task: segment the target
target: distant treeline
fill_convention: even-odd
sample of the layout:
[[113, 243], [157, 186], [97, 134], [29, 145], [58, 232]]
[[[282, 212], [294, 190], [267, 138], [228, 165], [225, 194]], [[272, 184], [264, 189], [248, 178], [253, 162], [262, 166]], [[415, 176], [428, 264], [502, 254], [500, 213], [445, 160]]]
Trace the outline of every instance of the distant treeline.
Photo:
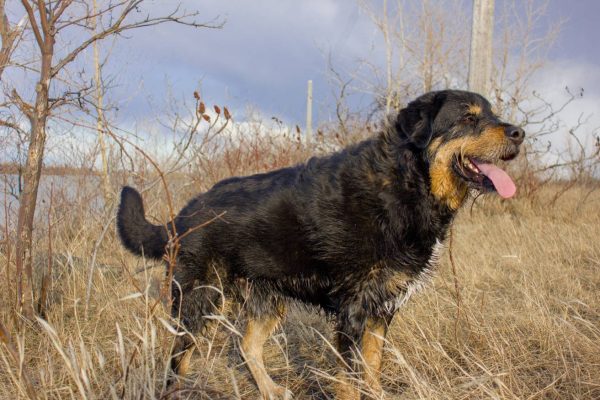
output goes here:
[[[98, 175], [98, 172], [88, 168], [79, 168], [70, 166], [60, 165], [51, 165], [42, 167], [42, 175], [66, 176], [73, 175]], [[20, 167], [22, 171], [23, 167], [16, 163], [0, 163], [0, 174], [7, 175], [15, 175], [19, 173]]]

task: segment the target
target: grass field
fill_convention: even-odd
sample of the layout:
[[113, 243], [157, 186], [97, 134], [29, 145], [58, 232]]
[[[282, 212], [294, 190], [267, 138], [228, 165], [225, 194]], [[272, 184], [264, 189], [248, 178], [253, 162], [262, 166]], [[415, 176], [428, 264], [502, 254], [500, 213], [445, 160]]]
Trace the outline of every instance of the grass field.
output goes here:
[[[385, 398], [412, 399], [587, 399], [600, 398], [600, 195], [594, 193], [581, 205], [582, 188], [571, 189], [551, 207], [546, 202], [560, 187], [544, 187], [537, 200], [519, 199], [501, 202], [491, 197], [480, 198], [472, 208], [466, 206], [458, 216], [435, 281], [395, 316], [386, 345], [383, 370]], [[119, 245], [114, 230], [113, 210], [92, 210], [84, 198], [96, 189], [83, 186], [75, 194], [55, 202], [50, 214], [52, 226], [49, 236], [43, 207], [38, 213], [36, 248], [39, 269], [45, 269], [50, 261], [54, 270], [47, 321], [29, 322], [18, 319], [11, 310], [14, 300], [14, 263], [5, 244], [0, 255], [1, 301], [0, 315], [6, 328], [1, 337], [4, 344], [0, 347], [0, 398], [81, 399], [156, 399], [177, 397], [195, 399], [256, 399], [259, 395], [236, 349], [245, 320], [228, 312], [216, 317], [214, 328], [207, 336], [198, 338], [199, 348], [193, 360], [192, 373], [174, 390], [166, 387], [167, 362], [174, 335], [165, 305], [159, 297], [164, 272], [162, 267], [131, 256]], [[331, 399], [336, 357], [332, 349], [332, 323], [319, 311], [294, 306], [282, 328], [268, 343], [265, 360], [275, 381], [288, 386], [298, 399]], [[164, 204], [158, 192], [146, 196], [150, 213], [164, 218]], [[193, 190], [189, 187], [175, 196], [180, 205]], [[455, 264], [451, 266], [448, 246]]]

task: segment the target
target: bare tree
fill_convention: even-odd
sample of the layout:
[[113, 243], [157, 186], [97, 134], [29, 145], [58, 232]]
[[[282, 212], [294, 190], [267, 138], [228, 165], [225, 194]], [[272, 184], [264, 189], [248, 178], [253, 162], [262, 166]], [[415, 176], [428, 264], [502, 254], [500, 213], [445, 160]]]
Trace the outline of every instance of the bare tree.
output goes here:
[[[101, 160], [101, 173], [100, 177], [102, 190], [104, 199], [105, 206], [110, 203], [112, 196], [110, 188], [109, 177], [107, 153], [107, 147], [105, 142], [104, 123], [104, 90], [102, 82], [102, 67], [99, 54], [99, 44], [97, 40], [93, 43], [94, 61], [94, 77], [96, 94], [95, 103], [97, 118], [97, 134]], [[92, 0], [93, 5], [92, 10], [93, 16], [92, 21], [94, 33], [98, 33], [97, 12], [97, 0]]]
[[0, 78], [4, 70], [10, 59], [10, 57], [17, 44], [19, 38], [22, 33], [25, 20], [23, 17], [16, 25], [12, 26], [10, 24], [7, 15], [6, 15], [5, 0], [0, 0], [0, 38], [2, 42], [0, 48]]
[[[218, 21], [207, 23], [197, 22], [198, 12], [183, 12], [176, 3], [167, 15], [155, 16], [142, 13], [143, 0], [120, 0], [107, 2], [96, 9], [85, 1], [61, 0], [21, 0], [28, 26], [34, 38], [34, 47], [38, 54], [33, 60], [18, 63], [18, 67], [37, 75], [31, 101], [14, 86], [6, 92], [7, 101], [4, 105], [25, 116], [28, 123], [28, 137], [29, 141], [23, 175], [23, 189], [20, 196], [16, 240], [17, 308], [26, 316], [32, 316], [34, 299], [33, 286], [32, 239], [34, 217], [47, 137], [48, 120], [56, 115], [59, 108], [67, 106], [79, 108], [95, 102], [89, 97], [93, 90], [90, 84], [73, 88], [65, 69], [77, 59], [84, 50], [98, 41], [130, 30], [169, 22], [186, 25], [195, 28], [215, 28], [223, 25]], [[1, 8], [3, 44], [10, 48], [6, 52], [9, 57], [19, 31], [20, 23], [11, 29], [5, 13], [4, 1], [0, 1]], [[55, 45], [60, 36], [72, 37], [72, 29], [82, 29], [76, 42], [57, 51]], [[101, 27], [88, 33], [90, 25], [103, 18], [106, 22]], [[63, 93], [58, 93], [52, 82], [59, 82]], [[1, 121], [0, 125], [9, 126], [10, 121]], [[6, 60], [1, 66], [10, 65]], [[5, 31], [9, 40], [5, 42]]]
[[[508, 119], [513, 120], [518, 118], [519, 104], [534, 98], [531, 88], [531, 79], [537, 72], [547, 64], [547, 56], [561, 30], [562, 20], [551, 23], [544, 21], [547, 15], [548, 0], [528, 0], [523, 2], [512, 1], [503, 3], [503, 7], [499, 10], [497, 19], [499, 23], [500, 30], [494, 51], [495, 56], [492, 75], [492, 90], [495, 95], [495, 106], [498, 112]], [[547, 26], [546, 32], [541, 29], [542, 24]]]
[[425, 91], [464, 85], [467, 75], [464, 61], [468, 52], [468, 25], [464, 23], [466, 17], [463, 0], [453, 0], [412, 2], [404, 0], [384, 1], [381, 9], [373, 1], [359, 0], [359, 4], [382, 35], [385, 58], [381, 63], [376, 59], [360, 59], [357, 71], [350, 73], [354, 84], [351, 89], [367, 93], [375, 97], [377, 108], [387, 113], [402, 106], [407, 99]]

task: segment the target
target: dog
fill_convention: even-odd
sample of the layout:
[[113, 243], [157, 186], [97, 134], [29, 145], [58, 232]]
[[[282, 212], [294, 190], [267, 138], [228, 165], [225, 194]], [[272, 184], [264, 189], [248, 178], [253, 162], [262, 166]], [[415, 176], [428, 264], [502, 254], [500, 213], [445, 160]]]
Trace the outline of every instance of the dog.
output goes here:
[[[221, 282], [227, 289], [227, 295], [243, 304], [249, 322], [241, 343], [241, 352], [263, 398], [272, 399], [291, 397], [291, 393], [270, 378], [263, 363], [263, 345], [284, 317], [287, 300], [292, 299], [318, 306], [335, 316], [337, 349], [342, 359], [335, 398], [358, 399], [361, 391], [350, 383], [349, 376], [361, 366], [365, 384], [378, 394], [382, 391], [379, 377], [384, 339], [393, 316], [409, 298], [431, 279], [449, 228], [457, 211], [472, 192], [494, 192], [504, 198], [511, 198], [517, 189], [509, 175], [496, 164], [515, 159], [525, 136], [523, 129], [501, 121], [492, 111], [490, 103], [481, 95], [466, 91], [444, 90], [427, 93], [415, 99], [388, 121], [379, 134], [327, 156], [312, 158], [306, 163], [261, 174], [223, 180], [190, 201], [171, 222], [162, 226], [150, 224], [145, 218], [141, 195], [130, 187], [123, 187], [117, 222], [118, 232], [124, 246], [135, 254], [158, 259], [165, 255], [166, 248], [177, 233], [179, 249], [174, 274], [172, 314], [192, 333], [201, 333], [219, 301], [219, 294], [206, 287]], [[185, 374], [193, 346], [191, 338], [183, 334], [173, 350], [172, 367], [176, 374]], [[204, 227], [197, 228], [221, 213], [226, 213]]]

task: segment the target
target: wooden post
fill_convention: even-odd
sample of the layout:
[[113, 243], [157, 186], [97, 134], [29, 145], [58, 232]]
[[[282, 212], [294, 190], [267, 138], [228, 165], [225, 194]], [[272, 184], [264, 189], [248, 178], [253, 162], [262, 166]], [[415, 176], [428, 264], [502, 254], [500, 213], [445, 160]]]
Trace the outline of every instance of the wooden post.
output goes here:
[[[107, 154], [104, 133], [103, 94], [100, 59], [99, 56], [99, 45], [98, 41], [93, 41], [94, 67], [94, 76], [96, 87], [96, 100], [97, 122], [97, 132], [101, 158], [101, 176], [100, 178], [104, 201], [104, 207], [108, 208], [112, 198], [112, 193], [110, 187]], [[97, 33], [97, 7], [96, 0], [93, 0], [93, 17], [92, 21], [94, 33]]]
[[313, 88], [313, 84], [312, 80], [308, 80], [307, 97], [306, 123], [306, 143], [309, 144], [312, 142], [312, 110]]
[[492, 57], [492, 48], [493, 28], [494, 20], [493, 16], [494, 12], [494, 0], [473, 0], [473, 9], [472, 30], [468, 84], [470, 90], [486, 96], [490, 95], [491, 87]]

